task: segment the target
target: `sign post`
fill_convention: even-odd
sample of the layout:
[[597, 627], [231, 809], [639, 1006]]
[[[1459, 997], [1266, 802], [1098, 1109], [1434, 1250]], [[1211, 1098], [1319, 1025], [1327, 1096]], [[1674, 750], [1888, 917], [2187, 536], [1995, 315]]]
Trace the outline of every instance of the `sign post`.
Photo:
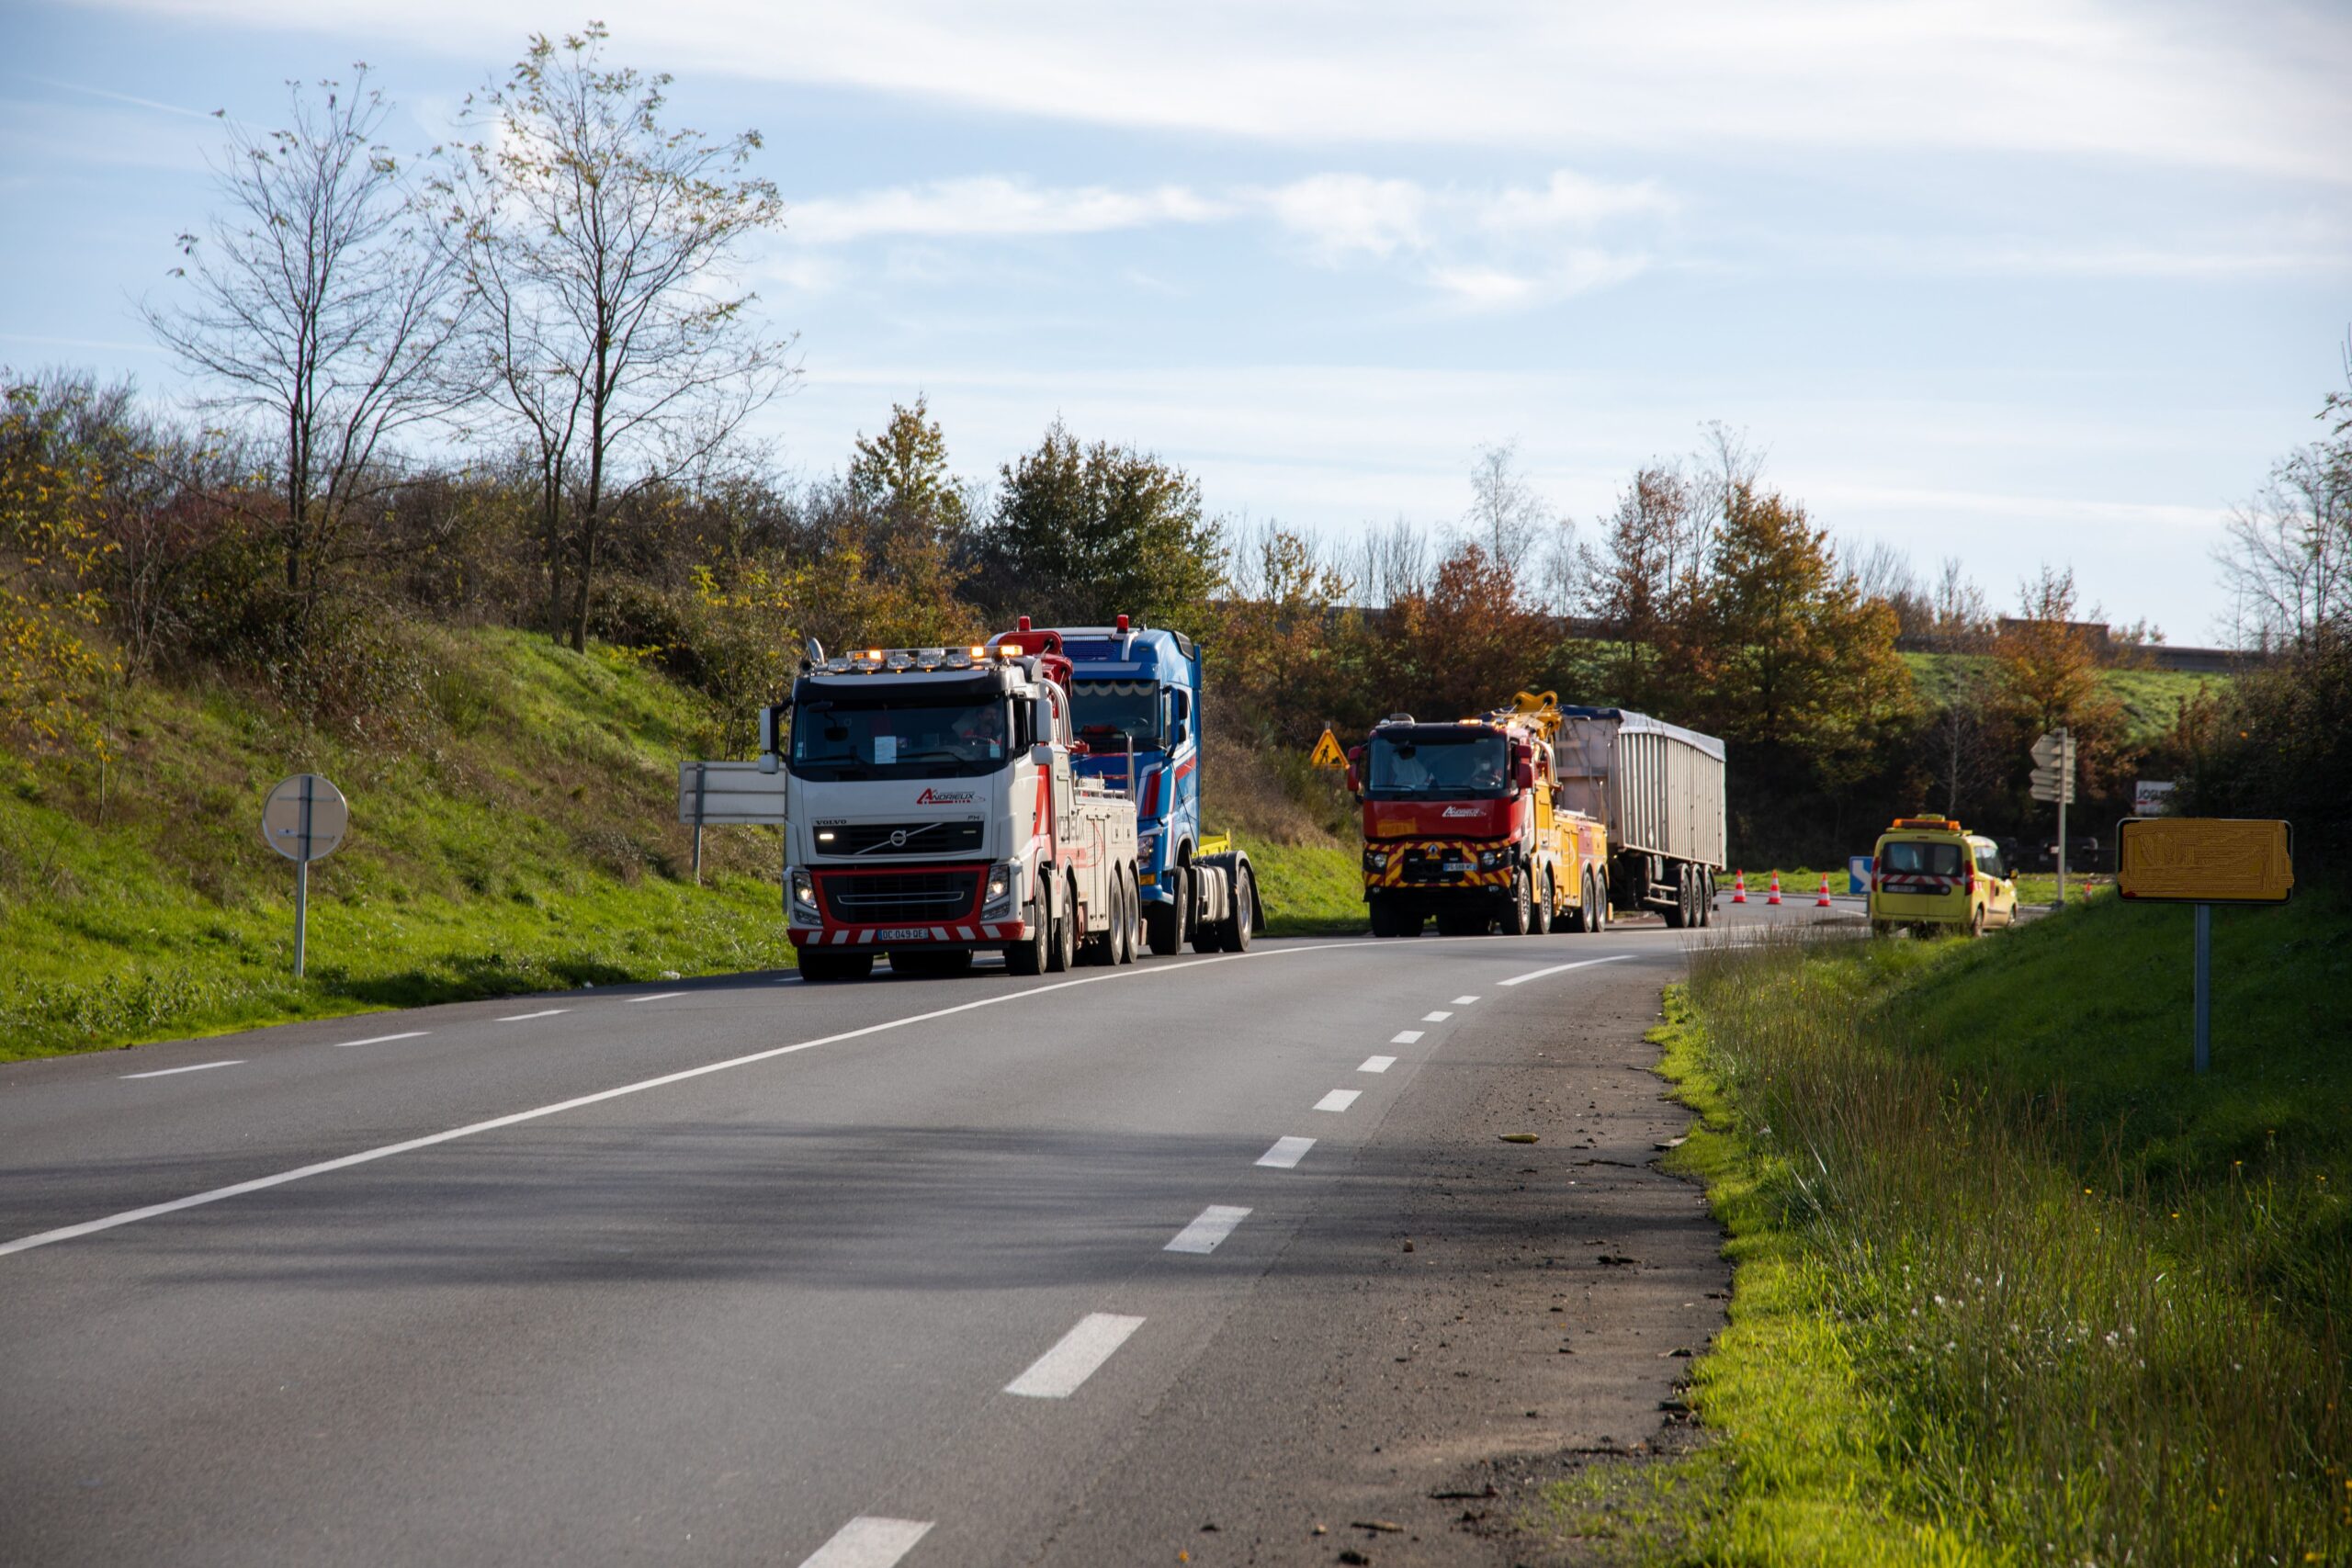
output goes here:
[[2118, 888], [2121, 897], [2137, 901], [2190, 903], [2194, 905], [2192, 1064], [2200, 1077], [2210, 1068], [2211, 909], [2215, 904], [2279, 904], [2290, 897], [2293, 885], [2290, 825], [2282, 820], [2170, 818], [2126, 818], [2118, 830]]
[[2057, 803], [2056, 893], [2052, 908], [2063, 908], [2065, 900], [2066, 863], [2066, 809], [2075, 793], [2075, 749], [2069, 729], [2063, 727], [2040, 738], [2030, 750], [2036, 766], [2031, 776], [2031, 794], [2035, 799]]
[[323, 776], [306, 773], [282, 780], [265, 799], [261, 829], [266, 844], [296, 863], [296, 897], [293, 972], [297, 979], [304, 976], [306, 965], [308, 872], [311, 862], [324, 857], [339, 847], [348, 829], [349, 810], [344, 795]]

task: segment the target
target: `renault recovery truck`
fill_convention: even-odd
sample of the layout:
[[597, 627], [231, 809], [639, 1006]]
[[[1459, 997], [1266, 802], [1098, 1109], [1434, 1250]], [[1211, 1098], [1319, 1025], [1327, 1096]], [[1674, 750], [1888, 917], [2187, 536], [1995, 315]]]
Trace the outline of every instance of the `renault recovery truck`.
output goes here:
[[1563, 802], [1573, 809], [1601, 819], [1611, 845], [1610, 893], [1618, 910], [1657, 910], [1671, 928], [1711, 925], [1718, 874], [1724, 867], [1726, 843], [1725, 747], [1720, 739], [1616, 707], [1566, 706], [1554, 747]]
[[763, 714], [761, 769], [786, 773], [784, 905], [804, 981], [865, 977], [882, 953], [897, 973], [958, 972], [980, 951], [1000, 950], [1013, 973], [1033, 975], [1083, 961], [1124, 964], [1136, 957], [1140, 921], [1135, 804], [1078, 771], [1069, 661], [1051, 634], [962, 648], [869, 649], [830, 659], [812, 642], [787, 700]]
[[1070, 626], [1033, 633], [1025, 617], [1008, 637], [1053, 637], [1071, 665], [1071, 696], [1078, 736], [1085, 750], [1075, 763], [1080, 774], [1121, 789], [1135, 801], [1138, 819], [1140, 886], [1147, 938], [1153, 953], [1174, 954], [1189, 941], [1198, 952], [1243, 951], [1264, 920], [1261, 896], [1248, 856], [1223, 836], [1204, 835], [1202, 809], [1203, 661], [1199, 647], [1182, 633], [1144, 626], [1124, 614], [1111, 626]]
[[1609, 902], [1607, 834], [1602, 822], [1558, 805], [1553, 744], [1562, 716], [1554, 694], [1519, 694], [1511, 706], [1454, 722], [1423, 723], [1406, 714], [1391, 715], [1349, 754], [1348, 786], [1361, 803], [1364, 842], [1363, 874], [1371, 927], [1376, 937], [1415, 936], [1432, 916], [1444, 934], [1482, 934], [1498, 926], [1507, 934], [1603, 929]]

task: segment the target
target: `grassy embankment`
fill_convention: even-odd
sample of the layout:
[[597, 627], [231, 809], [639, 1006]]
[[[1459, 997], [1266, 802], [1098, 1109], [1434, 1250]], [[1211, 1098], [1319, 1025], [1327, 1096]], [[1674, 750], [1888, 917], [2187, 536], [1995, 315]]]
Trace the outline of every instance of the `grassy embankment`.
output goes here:
[[[305, 1018], [546, 988], [775, 965], [790, 961], [778, 920], [774, 830], [734, 828], [707, 831], [705, 887], [691, 884], [689, 834], [673, 820], [676, 760], [703, 752], [707, 715], [700, 701], [621, 654], [595, 649], [584, 657], [517, 632], [420, 633], [438, 671], [419, 694], [399, 745], [360, 745], [291, 723], [271, 707], [231, 691], [132, 687], [115, 718], [125, 754], [101, 788], [95, 773], [20, 773], [0, 812], [0, 1059], [54, 1054]], [[258, 803], [277, 778], [304, 769], [325, 773], [352, 801], [353, 827], [344, 849], [312, 867], [307, 979], [291, 979], [292, 869], [259, 841]]]
[[1592, 1471], [1553, 1488], [1534, 1529], [1623, 1562], [1736, 1563], [2341, 1563], [2352, 1560], [2352, 1039], [2341, 1001], [2352, 976], [2352, 909], [2341, 896], [2312, 891], [2286, 909], [2217, 911], [2214, 1070], [2201, 1081], [2188, 1072], [2189, 911], [2104, 900], [1984, 942], [1790, 944], [1705, 955], [1669, 1000], [1666, 1069], [1702, 1120], [1674, 1162], [1706, 1181], [1737, 1268], [1729, 1328], [1694, 1369], [1690, 1399], [1713, 1440], [1676, 1461]]

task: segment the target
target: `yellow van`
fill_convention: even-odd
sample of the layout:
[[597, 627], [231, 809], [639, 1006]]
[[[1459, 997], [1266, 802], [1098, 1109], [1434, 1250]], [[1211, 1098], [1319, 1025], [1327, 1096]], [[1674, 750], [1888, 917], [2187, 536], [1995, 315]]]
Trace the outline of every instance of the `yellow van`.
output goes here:
[[1958, 821], [1935, 815], [1895, 819], [1875, 845], [1867, 910], [1873, 933], [1884, 935], [1906, 927], [1924, 936], [1939, 928], [1965, 930], [1973, 936], [2016, 920], [2017, 888], [1992, 840], [1968, 833]]

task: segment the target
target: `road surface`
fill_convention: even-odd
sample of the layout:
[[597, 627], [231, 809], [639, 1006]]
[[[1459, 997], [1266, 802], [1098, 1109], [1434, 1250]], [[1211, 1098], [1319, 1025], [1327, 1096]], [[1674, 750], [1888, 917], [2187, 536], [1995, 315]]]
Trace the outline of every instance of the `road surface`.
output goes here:
[[[1565, 1455], [1651, 1441], [1684, 1360], [1718, 1325], [1729, 1278], [1697, 1193], [1653, 1165], [1687, 1114], [1663, 1100], [1640, 1038], [1692, 934], [1624, 926], [1600, 936], [1261, 942], [1251, 953], [1020, 980], [1001, 974], [813, 987], [775, 974], [428, 1009], [0, 1067], [0, 1562], [49, 1563], [752, 1562], [854, 1568], [954, 1563], [1505, 1562], [1511, 1497]], [[1801, 906], [1726, 918], [1808, 919]]]

